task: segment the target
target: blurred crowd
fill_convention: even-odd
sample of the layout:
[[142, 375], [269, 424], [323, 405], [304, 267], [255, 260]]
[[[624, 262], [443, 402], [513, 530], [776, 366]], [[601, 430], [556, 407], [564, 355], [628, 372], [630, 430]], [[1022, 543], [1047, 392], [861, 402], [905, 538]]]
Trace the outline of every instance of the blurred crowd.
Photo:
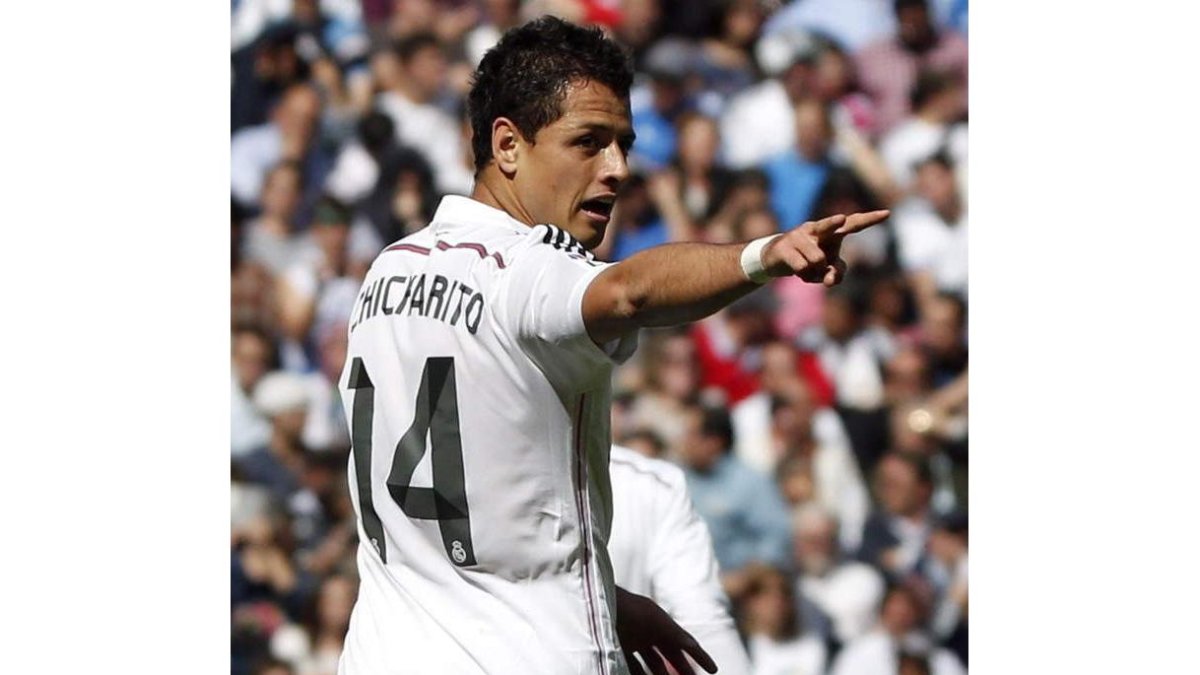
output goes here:
[[846, 241], [847, 282], [833, 289], [779, 279], [709, 319], [678, 329], [642, 332], [638, 354], [614, 374], [613, 440], [683, 467], [695, 507], [711, 531], [731, 608], [757, 673], [903, 674], [964, 672], [967, 664], [967, 1], [953, 0], [232, 0], [231, 261], [232, 653], [234, 675], [332, 675], [356, 592], [356, 526], [346, 483], [349, 437], [336, 385], [344, 360], [349, 312], [365, 269], [384, 246], [426, 225], [443, 194], [470, 194], [473, 170], [464, 102], [473, 68], [503, 31], [546, 12], [607, 29], [634, 57], [632, 180], [619, 198], [599, 259], [619, 261], [649, 246], [678, 241], [734, 242], [755, 238], [835, 213], [891, 208], [889, 222]]

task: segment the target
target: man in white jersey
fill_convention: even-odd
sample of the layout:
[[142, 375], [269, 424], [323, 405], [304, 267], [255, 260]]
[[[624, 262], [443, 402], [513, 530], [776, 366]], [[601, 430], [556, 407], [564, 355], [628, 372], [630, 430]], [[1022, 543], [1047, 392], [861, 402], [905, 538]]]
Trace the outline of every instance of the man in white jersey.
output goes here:
[[608, 476], [610, 370], [633, 351], [637, 327], [693, 321], [748, 293], [769, 277], [796, 274], [811, 282], [838, 283], [845, 267], [837, 256], [841, 237], [885, 219], [886, 211], [808, 223], [787, 234], [742, 245], [675, 244], [645, 251], [616, 266], [599, 263], [589, 253], [603, 238], [617, 190], [629, 175], [626, 156], [633, 141], [628, 98], [631, 73], [625, 54], [596, 29], [584, 29], [551, 17], [510, 30], [480, 63], [469, 98], [477, 181], [471, 197], [445, 197], [428, 227], [386, 248], [369, 270], [352, 314], [346, 366], [340, 384], [352, 438], [350, 489], [359, 520], [361, 585], [340, 663], [340, 673], [517, 673], [601, 675], [628, 673], [633, 653], [642, 657], [651, 673], [666, 673], [667, 662], [684, 675], [694, 674], [684, 652], [711, 673], [717, 668], [701, 647], [649, 599], [616, 588], [606, 547], [613, 504]]
[[693, 507], [683, 471], [670, 462], [645, 456], [629, 448], [613, 444], [610, 456], [610, 470], [613, 498], [613, 518], [608, 550], [613, 565], [615, 581], [622, 589], [650, 597], [700, 642], [718, 665], [721, 675], [749, 675], [752, 667], [729, 612], [729, 601], [719, 581], [718, 566], [708, 528]]

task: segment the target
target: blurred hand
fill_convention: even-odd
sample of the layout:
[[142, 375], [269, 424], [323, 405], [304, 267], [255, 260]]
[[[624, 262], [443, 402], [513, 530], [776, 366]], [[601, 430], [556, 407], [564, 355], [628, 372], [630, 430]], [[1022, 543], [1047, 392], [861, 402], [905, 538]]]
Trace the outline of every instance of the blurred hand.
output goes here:
[[866, 229], [884, 221], [891, 213], [886, 210], [858, 213], [847, 216], [839, 214], [814, 222], [807, 222], [771, 242], [762, 252], [763, 263], [771, 277], [796, 276], [809, 283], [823, 283], [827, 288], [840, 283], [848, 266], [840, 256], [841, 243], [846, 236]]
[[[685, 653], [709, 673], [717, 673], [717, 666], [695, 639], [675, 622], [669, 615], [650, 599], [617, 587], [617, 633], [630, 671], [635, 675], [669, 675], [668, 664], [680, 675], [695, 675], [695, 671], [686, 657]], [[645, 665], [644, 669], [634, 655], [640, 656]]]

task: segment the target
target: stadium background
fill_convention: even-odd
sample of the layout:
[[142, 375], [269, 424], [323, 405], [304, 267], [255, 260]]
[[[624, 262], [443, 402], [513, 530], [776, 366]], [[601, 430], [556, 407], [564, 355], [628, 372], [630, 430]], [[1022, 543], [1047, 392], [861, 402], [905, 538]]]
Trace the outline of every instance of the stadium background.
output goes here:
[[631, 161], [636, 177], [621, 198], [599, 257], [613, 261], [667, 240], [737, 241], [831, 213], [888, 206], [893, 219], [846, 250], [851, 280], [833, 292], [783, 279], [707, 321], [678, 330], [643, 333], [638, 355], [615, 375], [614, 439], [685, 466], [697, 508], [710, 525], [737, 620], [758, 667], [775, 668], [803, 643], [820, 642], [834, 668], [837, 655], [878, 627], [898, 632], [915, 656], [942, 648], [966, 663], [966, 168], [966, 1], [928, 0], [929, 33], [921, 31], [919, 3], [872, 0], [796, 0], [790, 3], [645, 0], [496, 2], [239, 0], [233, 3], [231, 185], [232, 474], [231, 611], [233, 673], [333, 673], [355, 588], [354, 523], [344, 481], [348, 445], [335, 385], [344, 353], [345, 322], [363, 270], [383, 245], [426, 224], [441, 195], [469, 191], [471, 162], [462, 105], [472, 66], [504, 29], [545, 12], [604, 27], [632, 50], [638, 75], [631, 98], [638, 140]]

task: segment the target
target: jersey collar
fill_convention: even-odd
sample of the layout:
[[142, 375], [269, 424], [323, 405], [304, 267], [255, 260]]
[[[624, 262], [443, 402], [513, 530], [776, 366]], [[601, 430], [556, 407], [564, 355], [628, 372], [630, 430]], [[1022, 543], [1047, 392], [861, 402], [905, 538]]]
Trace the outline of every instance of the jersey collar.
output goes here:
[[437, 209], [432, 222], [438, 231], [459, 227], [483, 225], [498, 227], [520, 234], [528, 233], [530, 227], [513, 218], [505, 212], [468, 197], [455, 195], [448, 195], [443, 197]]

